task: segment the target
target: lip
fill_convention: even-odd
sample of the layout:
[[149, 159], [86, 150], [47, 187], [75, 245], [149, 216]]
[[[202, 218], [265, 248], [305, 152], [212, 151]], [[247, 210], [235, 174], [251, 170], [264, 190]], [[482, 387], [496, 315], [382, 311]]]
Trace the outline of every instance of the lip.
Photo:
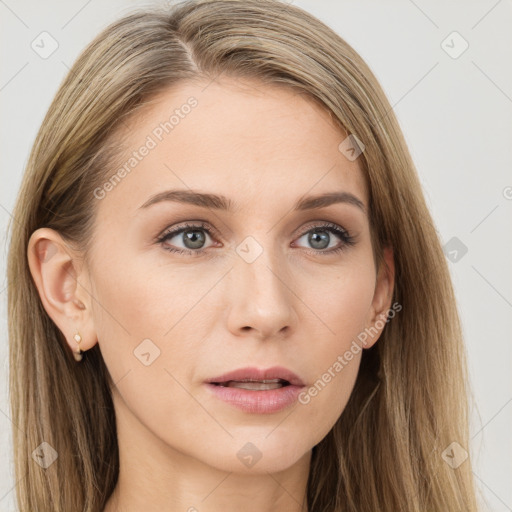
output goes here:
[[[304, 387], [302, 380], [291, 371], [283, 367], [276, 367], [261, 369], [251, 367], [239, 369], [205, 381], [206, 388], [216, 397], [234, 407], [248, 413], [259, 414], [269, 414], [278, 412], [289, 407], [296, 402], [299, 394]], [[220, 386], [213, 383], [226, 382], [232, 380], [263, 380], [280, 379], [287, 380], [290, 384], [281, 388], [266, 390], [250, 390], [238, 388]]]
[[294, 373], [286, 368], [281, 366], [275, 366], [265, 369], [260, 369], [252, 367], [241, 368], [207, 380], [206, 383], [213, 383], [226, 382], [232, 380], [242, 380], [246, 379], [257, 380], [261, 380], [282, 379], [288, 381], [290, 385], [299, 386], [304, 386], [304, 384], [300, 378]]

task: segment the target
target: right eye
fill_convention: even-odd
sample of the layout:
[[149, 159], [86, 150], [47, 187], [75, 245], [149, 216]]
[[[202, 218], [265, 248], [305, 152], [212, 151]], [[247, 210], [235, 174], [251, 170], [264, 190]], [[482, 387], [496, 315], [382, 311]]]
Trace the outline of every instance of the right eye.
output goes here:
[[[197, 256], [202, 254], [205, 250], [203, 247], [208, 237], [212, 237], [211, 231], [205, 222], [196, 225], [186, 223], [171, 230], [167, 229], [158, 237], [157, 242], [161, 244], [164, 249], [172, 252]], [[174, 238], [177, 238], [177, 243], [182, 243], [183, 247], [176, 247], [174, 243], [172, 248], [168, 242]]]

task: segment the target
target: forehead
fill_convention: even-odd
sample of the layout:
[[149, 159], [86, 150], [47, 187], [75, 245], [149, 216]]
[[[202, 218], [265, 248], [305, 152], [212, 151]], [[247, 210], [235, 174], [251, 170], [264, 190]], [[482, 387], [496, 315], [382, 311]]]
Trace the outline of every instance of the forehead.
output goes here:
[[107, 179], [121, 169], [122, 179], [116, 179], [100, 208], [120, 208], [129, 213], [139, 207], [149, 196], [168, 189], [199, 190], [227, 196], [233, 199], [236, 210], [247, 208], [253, 211], [257, 204], [282, 207], [304, 195], [343, 190], [355, 194], [366, 204], [367, 195], [364, 177], [357, 161], [350, 161], [338, 148], [348, 135], [332, 121], [328, 113], [310, 98], [287, 87], [264, 84], [254, 80], [243, 80], [223, 77], [212, 81], [182, 83], [160, 94], [140, 112], [134, 115], [122, 136], [126, 151]]

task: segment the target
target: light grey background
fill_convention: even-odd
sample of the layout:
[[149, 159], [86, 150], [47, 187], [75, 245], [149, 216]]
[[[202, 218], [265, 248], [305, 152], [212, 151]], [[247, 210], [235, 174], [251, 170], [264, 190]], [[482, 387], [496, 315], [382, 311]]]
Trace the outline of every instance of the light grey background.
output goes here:
[[[512, 442], [511, 332], [512, 328], [512, 31], [512, 2], [503, 0], [457, 1], [447, 2], [427, 0], [375, 1], [293, 0], [294, 4], [304, 8], [331, 26], [357, 50], [368, 63], [382, 85], [399, 120], [419, 172], [426, 197], [444, 245], [455, 237], [469, 250], [455, 262], [449, 261], [465, 332], [472, 383], [478, 409], [473, 412], [471, 450], [474, 461], [475, 478], [487, 503], [481, 509], [499, 512], [512, 511]], [[0, 511], [14, 511], [11, 432], [8, 398], [8, 354], [5, 281], [6, 230], [25, 164], [37, 130], [60, 83], [80, 51], [107, 24], [136, 7], [148, 4], [132, 0], [0, 1], [1, 67], [0, 81], [1, 135], [0, 223], [3, 236], [0, 258], [0, 362]], [[53, 55], [43, 60], [30, 45], [45, 30], [59, 43]], [[454, 30], [470, 45], [465, 52], [453, 59], [464, 43]]]

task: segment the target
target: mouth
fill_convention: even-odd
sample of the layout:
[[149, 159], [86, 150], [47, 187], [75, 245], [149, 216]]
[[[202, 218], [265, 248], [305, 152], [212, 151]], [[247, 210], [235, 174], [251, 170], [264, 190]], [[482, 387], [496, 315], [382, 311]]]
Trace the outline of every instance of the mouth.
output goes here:
[[260, 369], [252, 367], [241, 368], [207, 380], [206, 382], [215, 385], [230, 387], [238, 387], [244, 389], [260, 389], [264, 390], [269, 389], [275, 389], [291, 385], [296, 386], [304, 386], [302, 380], [292, 371], [284, 367], [278, 366], [265, 369]]
[[256, 380], [244, 379], [246, 380], [232, 380], [224, 382], [212, 382], [211, 384], [218, 386], [224, 387], [228, 387], [251, 390], [259, 391], [275, 389], [285, 387], [290, 385], [290, 382], [284, 379], [264, 379], [260, 381]]
[[274, 367], [264, 370], [253, 368], [242, 368], [205, 381], [207, 389], [217, 398], [226, 403], [247, 413], [258, 414], [266, 414], [275, 413], [289, 407], [295, 402], [304, 384], [298, 376], [284, 367]]

